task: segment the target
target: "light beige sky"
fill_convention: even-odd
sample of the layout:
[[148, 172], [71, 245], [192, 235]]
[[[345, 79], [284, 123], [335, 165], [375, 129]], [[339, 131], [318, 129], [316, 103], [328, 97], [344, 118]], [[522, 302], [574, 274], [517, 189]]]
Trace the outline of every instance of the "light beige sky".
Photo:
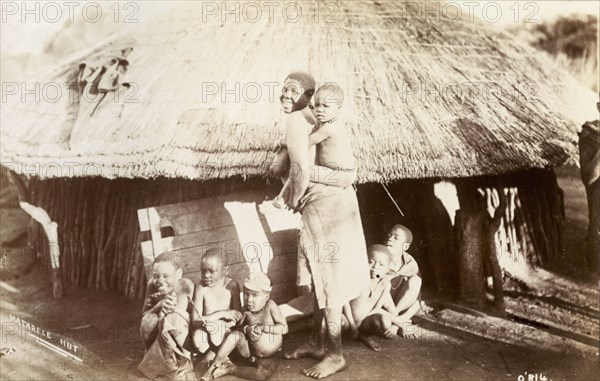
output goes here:
[[[13, 1], [1, 0], [2, 12], [0, 43], [2, 54], [11, 54], [29, 52], [36, 54], [40, 52], [47, 37], [61, 28], [64, 23], [69, 22], [69, 13], [80, 18], [84, 8], [91, 19], [96, 17], [94, 4], [102, 4], [102, 17], [114, 18], [118, 13], [119, 22], [118, 27], [126, 28], [140, 25], [154, 17], [176, 6], [182, 1], [160, 0], [132, 1], [72, 1], [71, 13], [63, 1], [27, 1], [27, 9], [34, 9], [36, 2], [41, 14], [45, 12], [47, 17], [41, 17], [38, 21], [33, 14], [26, 14], [24, 23], [21, 7], [22, 1]], [[541, 22], [553, 19], [560, 15], [567, 15], [573, 13], [594, 14], [598, 16], [599, 10], [598, 1], [534, 1], [518, 0], [475, 1], [465, 0], [463, 1], [448, 1], [461, 7], [465, 13], [471, 9], [474, 15], [500, 27], [505, 27], [516, 22], [525, 22], [535, 20]], [[124, 23], [124, 18], [127, 14], [140, 23]], [[486, 8], [487, 16], [482, 12]], [[60, 5], [60, 12], [55, 5]], [[311, 0], [296, 0], [300, 1], [313, 1]], [[495, 13], [500, 10], [499, 14]]]
[[[28, 1], [25, 9], [36, 11], [34, 3], [39, 3], [38, 14], [42, 15], [36, 21], [36, 14], [23, 12], [22, 1], [13, 1], [1, 0], [2, 12], [0, 44], [3, 54], [7, 54], [31, 52], [35, 54], [40, 53], [44, 43], [49, 36], [57, 31], [65, 24], [71, 22], [70, 16], [81, 19], [84, 9], [89, 20], [96, 20], [97, 16], [101, 17], [100, 21], [115, 20], [115, 28], [133, 28], [146, 22], [175, 6], [178, 1], [165, 0], [125, 1], [100, 0], [96, 1], [85, 0], [81, 1], [53, 1], [49, 0], [33, 1]], [[100, 11], [96, 10], [96, 5], [100, 5]], [[67, 6], [66, 3], [75, 3]], [[60, 5], [60, 9], [54, 5]]]

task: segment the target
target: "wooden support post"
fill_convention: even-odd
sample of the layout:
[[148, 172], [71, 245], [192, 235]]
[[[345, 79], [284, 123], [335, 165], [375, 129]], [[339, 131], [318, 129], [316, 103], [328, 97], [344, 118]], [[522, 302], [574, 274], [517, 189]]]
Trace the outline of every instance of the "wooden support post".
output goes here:
[[456, 212], [457, 239], [459, 259], [459, 294], [461, 301], [472, 307], [479, 309], [483, 309], [485, 305], [485, 280], [483, 259], [481, 254], [481, 250], [484, 245], [484, 232], [483, 228], [485, 217], [484, 212], [465, 209], [461, 209]]
[[64, 294], [64, 290], [60, 268], [60, 251], [58, 239], [58, 224], [50, 219], [47, 213], [43, 208], [34, 206], [26, 202], [20, 202], [20, 207], [36, 221], [40, 223], [48, 239], [50, 266], [52, 274], [53, 296], [56, 300], [62, 298]]
[[64, 290], [60, 268], [60, 252], [58, 236], [58, 224], [50, 219], [49, 215], [43, 208], [32, 205], [28, 202], [31, 197], [30, 191], [21, 178], [13, 172], [9, 172], [9, 178], [17, 187], [20, 207], [36, 221], [42, 226], [48, 240], [49, 256], [50, 260], [51, 276], [53, 287], [53, 296], [56, 300], [62, 298], [64, 294]]
[[502, 287], [503, 283], [502, 274], [498, 259], [498, 254], [496, 241], [495, 237], [500, 227], [507, 205], [506, 195], [504, 193], [504, 189], [500, 187], [497, 189], [499, 201], [499, 204], [494, 213], [493, 217], [487, 225], [487, 241], [488, 245], [485, 253], [487, 256], [486, 260], [489, 266], [493, 282], [494, 302], [494, 312], [500, 315], [505, 315], [505, 306]]
[[485, 205], [485, 201], [491, 201], [493, 189], [485, 188], [484, 195], [479, 194], [479, 190], [469, 184], [458, 189], [461, 202], [461, 208], [457, 213], [456, 222], [460, 272], [460, 298], [462, 302], [477, 309], [485, 309], [487, 300], [486, 295], [486, 277], [491, 275], [493, 283], [493, 291], [494, 299], [492, 312], [497, 315], [505, 315], [505, 307], [502, 287], [503, 283], [502, 274], [498, 259], [498, 254], [495, 236], [500, 226], [507, 204], [503, 188], [498, 189], [499, 204], [495, 209], [493, 217], [489, 215]]

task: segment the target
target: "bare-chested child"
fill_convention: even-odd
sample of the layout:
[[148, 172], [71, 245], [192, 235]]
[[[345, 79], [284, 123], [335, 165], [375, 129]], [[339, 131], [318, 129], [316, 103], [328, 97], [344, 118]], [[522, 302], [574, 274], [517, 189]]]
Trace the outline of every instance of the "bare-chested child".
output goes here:
[[[251, 273], [244, 282], [244, 314], [238, 325], [238, 329], [229, 333], [218, 350], [215, 358], [202, 378], [206, 380], [213, 379], [228, 374], [233, 374], [239, 377], [254, 379], [268, 379], [272, 374], [275, 368], [269, 362], [263, 361], [279, 352], [283, 342], [283, 337], [288, 331], [288, 326], [285, 318], [274, 301], [270, 299], [271, 283], [267, 275], [262, 273]], [[248, 369], [248, 367], [238, 368], [227, 358], [236, 348], [241, 356], [252, 360], [257, 366], [253, 369]]]
[[215, 353], [209, 353], [211, 348], [215, 350], [222, 344], [224, 338], [242, 317], [240, 297], [240, 288], [238, 282], [227, 277], [229, 271], [228, 266], [227, 253], [219, 248], [210, 248], [204, 254], [201, 261], [201, 277], [200, 284], [196, 285], [193, 298], [192, 329], [194, 345], [200, 353], [209, 355], [204, 361], [211, 361], [210, 355]]
[[[316, 127], [309, 136], [309, 147], [316, 146], [315, 166], [310, 167], [311, 181], [322, 182], [328, 185], [346, 187], [355, 181], [356, 175], [355, 162], [350, 137], [343, 121], [339, 119], [344, 100], [344, 92], [336, 83], [326, 83], [317, 90], [315, 94], [313, 111], [315, 119]], [[289, 166], [289, 158], [286, 150], [282, 148], [279, 152], [272, 168], [273, 173], [282, 175]], [[290, 182], [288, 178], [279, 194], [273, 201], [273, 207], [283, 208], [289, 200]]]
[[347, 130], [344, 122], [339, 119], [344, 100], [344, 92], [336, 83], [327, 83], [318, 89], [315, 95], [314, 106], [315, 115], [318, 121], [317, 128], [309, 137], [310, 145], [317, 145], [316, 158], [316, 164], [340, 171], [355, 172], [355, 163], [350, 136]]
[[[163, 253], [156, 257], [153, 264], [152, 276], [147, 285], [146, 296], [142, 311], [140, 331], [146, 350], [144, 358], [138, 368], [143, 373], [150, 378], [163, 377], [173, 373], [180, 374], [191, 370], [191, 355], [184, 347], [189, 331], [189, 314], [187, 310], [194, 287], [192, 280], [182, 278], [182, 265], [179, 256], [173, 253]], [[162, 367], [156, 364], [177, 364], [172, 367], [166, 365]], [[172, 340], [164, 340], [166, 334]]]
[[393, 259], [391, 267], [392, 273], [390, 278], [391, 286], [391, 294], [397, 309], [399, 313], [398, 317], [403, 323], [397, 326], [401, 335], [406, 338], [415, 338], [414, 328], [411, 319], [420, 309], [419, 297], [422, 284], [422, 280], [418, 265], [414, 258], [406, 252], [409, 248], [413, 241], [413, 236], [411, 231], [407, 227], [397, 224], [392, 227], [387, 236], [386, 246], [392, 251]]
[[389, 338], [395, 336], [394, 323], [398, 314], [390, 293], [391, 285], [389, 277], [392, 254], [386, 246], [376, 244], [370, 247], [368, 251], [371, 281], [369, 287], [361, 291], [360, 295], [344, 306], [344, 316], [343, 325], [347, 324], [352, 337], [357, 337], [373, 350], [377, 351], [381, 348], [370, 336], [377, 335]]

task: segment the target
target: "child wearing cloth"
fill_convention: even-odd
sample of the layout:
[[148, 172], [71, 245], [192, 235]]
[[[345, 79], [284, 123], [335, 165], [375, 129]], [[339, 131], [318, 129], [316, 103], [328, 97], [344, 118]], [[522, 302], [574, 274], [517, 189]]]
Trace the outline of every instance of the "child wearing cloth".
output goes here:
[[163, 253], [156, 257], [153, 264], [153, 274], [148, 283], [145, 301], [143, 307], [140, 331], [146, 350], [144, 357], [138, 368], [144, 375], [152, 379], [168, 379], [177, 380], [193, 378], [191, 354], [184, 346], [187, 340], [189, 328], [188, 304], [193, 292], [193, 283], [188, 279], [182, 278], [182, 265], [179, 257], [173, 253]]
[[204, 254], [201, 261], [201, 282], [196, 285], [193, 298], [193, 307], [191, 327], [194, 345], [200, 353], [205, 355], [203, 362], [211, 361], [215, 353], [209, 349], [215, 349], [221, 345], [224, 338], [242, 317], [240, 297], [240, 288], [238, 282], [227, 277], [229, 270], [228, 266], [227, 253], [219, 248], [210, 248]]
[[392, 253], [393, 259], [391, 269], [393, 273], [390, 280], [391, 284], [391, 294], [397, 309], [399, 313], [398, 318], [402, 320], [403, 324], [398, 325], [400, 333], [404, 338], [415, 338], [411, 319], [420, 309], [420, 303], [419, 299], [422, 281], [418, 265], [414, 258], [406, 252], [412, 243], [413, 239], [412, 233], [407, 227], [397, 224], [392, 227], [387, 237], [386, 245]]
[[[264, 380], [270, 377], [275, 369], [275, 364], [265, 360], [281, 351], [283, 337], [288, 331], [287, 321], [274, 301], [270, 299], [271, 283], [267, 275], [262, 273], [252, 273], [244, 280], [244, 312], [237, 329], [229, 333], [221, 346], [217, 351], [215, 358], [202, 378], [204, 380], [210, 380], [228, 374], [233, 374], [239, 377], [256, 380]], [[250, 367], [237, 367], [227, 358], [236, 348], [241, 356], [253, 362], [256, 366]]]

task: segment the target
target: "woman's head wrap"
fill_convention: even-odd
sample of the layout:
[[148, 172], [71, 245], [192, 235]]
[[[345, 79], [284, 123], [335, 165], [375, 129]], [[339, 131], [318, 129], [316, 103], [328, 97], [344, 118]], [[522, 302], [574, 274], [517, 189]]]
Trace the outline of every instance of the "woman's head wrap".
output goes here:
[[302, 87], [305, 93], [310, 90], [314, 93], [316, 85], [314, 78], [309, 74], [305, 72], [297, 71], [298, 72], [293, 72], [288, 75], [286, 79], [294, 80], [298, 82]]

